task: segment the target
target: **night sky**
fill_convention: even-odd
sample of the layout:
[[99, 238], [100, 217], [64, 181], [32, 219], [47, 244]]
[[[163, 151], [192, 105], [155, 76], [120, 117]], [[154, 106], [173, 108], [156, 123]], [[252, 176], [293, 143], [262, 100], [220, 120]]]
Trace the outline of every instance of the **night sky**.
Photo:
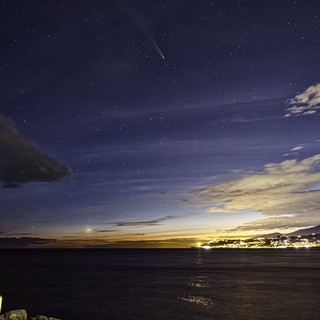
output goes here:
[[0, 96], [0, 173], [4, 188], [0, 188], [0, 246], [77, 247], [188, 247], [205, 240], [220, 237], [242, 237], [279, 231], [284, 233], [320, 224], [320, 151], [319, 109], [320, 100], [320, 1], [236, 0], [205, 1], [133, 0], [113, 1], [3, 0], [0, 5], [1, 35], [0, 58], [1, 77]]

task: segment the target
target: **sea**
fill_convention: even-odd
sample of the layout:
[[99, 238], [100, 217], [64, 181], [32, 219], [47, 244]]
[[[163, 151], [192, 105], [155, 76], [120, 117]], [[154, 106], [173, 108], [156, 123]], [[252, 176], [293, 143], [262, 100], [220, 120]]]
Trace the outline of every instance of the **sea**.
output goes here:
[[195, 319], [204, 320], [222, 319], [226, 320], [289, 319], [320, 320], [320, 250], [314, 249], [214, 249], [210, 250], [198, 249], [122, 249], [84, 249], [44, 250], [34, 249], [14, 250], [0, 250], [0, 293], [3, 297], [2, 313], [11, 310], [25, 308], [30, 315], [41, 314], [67, 320], [103, 320], [124, 319], [187, 320]]

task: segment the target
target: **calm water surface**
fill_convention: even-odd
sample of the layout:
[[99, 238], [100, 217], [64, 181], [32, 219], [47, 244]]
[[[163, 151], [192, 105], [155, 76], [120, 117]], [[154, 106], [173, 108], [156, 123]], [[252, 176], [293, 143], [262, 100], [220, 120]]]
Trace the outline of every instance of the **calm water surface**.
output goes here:
[[193, 250], [0, 250], [0, 294], [4, 296], [3, 311], [19, 308], [26, 308], [30, 315], [43, 314], [59, 317], [65, 320], [90, 319], [166, 319], [205, 319], [253, 319], [320, 319], [320, 250], [208, 250]]

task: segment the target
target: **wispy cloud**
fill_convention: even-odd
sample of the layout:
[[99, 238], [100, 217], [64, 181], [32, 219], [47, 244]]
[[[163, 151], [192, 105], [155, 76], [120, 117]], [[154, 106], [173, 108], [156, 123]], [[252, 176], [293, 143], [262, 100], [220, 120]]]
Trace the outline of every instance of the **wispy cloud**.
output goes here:
[[304, 146], [303, 145], [299, 145], [294, 147], [289, 151], [293, 151], [291, 152], [302, 150]]
[[298, 145], [294, 147], [291, 148], [289, 152], [284, 153], [283, 156], [287, 157], [291, 156], [295, 156], [299, 153], [298, 152], [304, 149], [304, 145], [300, 144], [301, 145]]
[[317, 169], [320, 159], [320, 154], [317, 155], [300, 161], [296, 160], [287, 160], [280, 163], [272, 163], [265, 165], [263, 172], [252, 173], [230, 181], [219, 183], [196, 190], [192, 193], [197, 197], [201, 199], [208, 207], [208, 212], [217, 213], [235, 213], [250, 210], [262, 213], [270, 218], [252, 222], [239, 229], [245, 230], [268, 229], [278, 227], [282, 228], [297, 227], [301, 227], [319, 224], [320, 219], [318, 214], [320, 207], [320, 202], [319, 191], [311, 188], [320, 181], [320, 173]]
[[99, 233], [106, 233], [115, 232], [115, 230], [111, 229], [93, 229], [92, 231]]
[[294, 228], [301, 228], [314, 226], [314, 225], [319, 223], [319, 217], [317, 212], [311, 212], [313, 213], [308, 213], [296, 215], [290, 215], [278, 217], [272, 217], [264, 219], [249, 222], [228, 231], [235, 232], [244, 232], [253, 230], [258, 231], [273, 230], [277, 229], [278, 230], [284, 230]]
[[121, 227], [125, 226], [128, 227], [138, 227], [151, 226], [155, 226], [160, 224], [165, 221], [171, 220], [175, 218], [175, 216], [168, 215], [168, 216], [163, 217], [155, 219], [148, 220], [132, 221], [122, 221], [117, 223], [116, 226]]
[[305, 116], [312, 115], [317, 113], [318, 109], [320, 109], [320, 83], [316, 83], [318, 84], [308, 87], [305, 91], [286, 101], [290, 106], [286, 109], [287, 113], [286, 112], [285, 117], [296, 116]]

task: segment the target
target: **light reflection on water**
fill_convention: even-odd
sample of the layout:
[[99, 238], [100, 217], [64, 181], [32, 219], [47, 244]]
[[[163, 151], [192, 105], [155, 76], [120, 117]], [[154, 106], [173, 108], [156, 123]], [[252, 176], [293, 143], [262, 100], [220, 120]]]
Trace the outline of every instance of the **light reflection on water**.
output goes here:
[[202, 306], [206, 308], [208, 308], [212, 306], [213, 302], [210, 298], [207, 298], [199, 296], [188, 296], [186, 297], [178, 297], [178, 299], [192, 304], [197, 304]]
[[30, 314], [40, 313], [53, 315], [60, 319], [161, 320], [171, 319], [178, 320], [267, 320], [271, 319], [292, 320], [319, 320], [320, 310], [319, 300], [320, 282], [320, 250], [214, 250], [210, 251], [196, 250], [86, 250], [53, 251], [25, 250], [19, 252], [7, 251], [1, 252], [0, 272], [1, 293], [6, 298], [5, 311], [26, 307]]
[[209, 284], [207, 280], [207, 276], [202, 274], [201, 267], [203, 264], [203, 259], [202, 254], [198, 253], [195, 260], [195, 269], [198, 274], [189, 278], [189, 280], [186, 285], [187, 289], [188, 287], [194, 289], [195, 289], [197, 294], [193, 295], [185, 295], [181, 297], [179, 295], [178, 298], [180, 300], [191, 304], [195, 304], [201, 306], [205, 308], [210, 308], [213, 304], [213, 300], [204, 295], [202, 295], [202, 291], [201, 289], [205, 288], [209, 288]]
[[[210, 253], [201, 251], [192, 259], [193, 271], [186, 276], [180, 291], [176, 297], [183, 307], [192, 314], [192, 319], [239, 319], [243, 320], [272, 319], [278, 313], [282, 319], [290, 320], [297, 319], [319, 319], [320, 309], [314, 302], [316, 289], [319, 285], [320, 274], [316, 273], [319, 268], [319, 256], [313, 253], [304, 252], [298, 253], [290, 251], [284, 253], [259, 251], [253, 253], [249, 252], [230, 251], [224, 252], [216, 251]], [[291, 286], [294, 278], [295, 285]]]
[[196, 276], [191, 278], [189, 284], [188, 282], [188, 286], [192, 287], [201, 288], [209, 288], [209, 285], [207, 280], [207, 276]]

